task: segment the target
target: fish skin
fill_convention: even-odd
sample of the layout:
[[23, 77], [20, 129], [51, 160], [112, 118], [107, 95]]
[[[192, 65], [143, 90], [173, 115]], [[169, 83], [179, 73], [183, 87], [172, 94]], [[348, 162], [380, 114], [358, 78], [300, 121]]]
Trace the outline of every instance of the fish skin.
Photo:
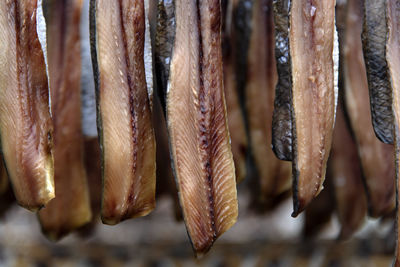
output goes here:
[[36, 31], [36, 15], [37, 1], [25, 1], [7, 0], [0, 6], [0, 34], [1, 38], [0, 47], [0, 124], [2, 150], [6, 166], [18, 204], [32, 211], [37, 211], [55, 197], [52, 149], [52, 134], [53, 128], [49, 108], [49, 95], [45, 64], [42, 49]]
[[53, 137], [54, 145], [53, 149], [54, 165], [54, 174], [56, 197], [37, 213], [42, 231], [50, 240], [58, 240], [89, 222], [91, 218], [89, 191], [83, 155], [83, 137], [81, 121], [81, 107], [80, 88], [81, 66], [79, 26], [83, 0], [58, 1], [52, 0], [43, 0], [43, 8], [47, 27], [47, 55], [48, 73], [51, 97], [51, 109], [54, 128]]
[[[304, 0], [300, 0], [292, 2], [290, 20], [290, 51], [292, 71], [292, 94], [293, 110], [292, 114], [293, 158], [293, 211], [292, 216], [296, 217], [322, 190], [325, 177], [327, 161], [330, 152], [334, 122], [335, 118], [336, 100], [334, 64], [335, 20], [335, 1], [327, 0], [320, 1]], [[310, 38], [306, 35], [307, 31], [312, 31]]]
[[249, 45], [247, 69], [247, 81], [245, 89], [246, 109], [250, 139], [251, 151], [254, 160], [261, 193], [260, 198], [260, 202], [273, 202], [273, 199], [291, 188], [291, 163], [279, 160], [275, 155], [271, 148], [272, 130], [272, 122], [275, 92], [275, 86], [277, 82], [277, 74], [274, 51], [275, 46], [272, 0], [255, 0], [253, 4], [253, 12], [252, 31]]
[[[90, 9], [91, 45], [96, 91], [98, 128], [102, 158], [103, 195], [101, 215], [103, 223], [114, 224], [126, 219], [145, 216], [155, 208], [155, 163], [156, 153], [154, 133], [151, 118], [151, 111], [145, 78], [144, 53], [145, 18], [143, 1], [135, 0], [108, 1], [102, 0], [92, 0]], [[119, 88], [119, 90], [111, 90], [111, 88]]]
[[278, 77], [278, 81], [276, 85], [272, 126], [272, 148], [278, 159], [292, 161], [292, 107], [292, 90], [291, 65], [289, 41], [289, 24], [290, 0], [273, 0], [275, 34], [275, 54]]
[[198, 257], [202, 255], [208, 251], [216, 239], [236, 222], [238, 213], [235, 172], [229, 141], [229, 133], [226, 118], [226, 108], [224, 98], [220, 22], [220, 1], [216, 0], [201, 1], [181, 0], [175, 0], [176, 32], [170, 71], [169, 87], [167, 97], [167, 121], [175, 175], [178, 186], [180, 200], [187, 229], [194, 251]]
[[235, 46], [236, 35], [233, 20], [233, 11], [237, 6], [238, 1], [221, 1], [222, 5], [225, 5], [223, 9], [222, 30], [223, 37], [222, 40], [223, 64], [224, 76], [224, 89], [227, 111], [227, 116], [231, 140], [232, 153], [235, 165], [237, 183], [239, 183], [245, 179], [246, 175], [246, 160], [248, 145], [247, 135], [245, 127], [245, 123], [242, 110], [238, 96], [238, 91], [235, 72], [235, 57], [236, 53]]
[[384, 143], [393, 144], [393, 125], [392, 102], [392, 95], [390, 83], [390, 79], [387, 67], [387, 63], [385, 57], [385, 50], [387, 34], [386, 23], [386, 10], [385, 6], [386, 0], [364, 0], [364, 21], [362, 34], [363, 52], [367, 75], [370, 98], [372, 121], [376, 136]]
[[400, 178], [399, 180], [400, 162], [399, 158], [400, 152], [400, 132], [399, 128], [400, 124], [400, 80], [399, 76], [400, 70], [400, 50], [399, 46], [400, 40], [400, 2], [397, 0], [387, 0], [386, 6], [388, 39], [386, 45], [386, 58], [391, 79], [390, 79], [392, 90], [394, 123], [395, 147], [395, 158], [396, 180], [396, 225], [395, 223], [396, 231], [396, 239], [397, 239], [393, 266], [400, 266], [400, 246], [399, 242], [400, 238], [400, 226], [399, 222], [400, 214], [400, 209], [399, 205], [400, 201], [400, 196], [399, 192], [400, 188]]
[[376, 138], [373, 127], [371, 116], [372, 111], [368, 105], [368, 84], [367, 75], [365, 71], [365, 63], [362, 51], [362, 43], [361, 39], [363, 10], [363, 2], [353, 0], [349, 2], [348, 12], [347, 21], [347, 29], [345, 40], [344, 55], [345, 87], [345, 101], [347, 114], [350, 120], [352, 130], [354, 134], [357, 145], [363, 173], [365, 187], [367, 195], [369, 216], [378, 217], [389, 213], [395, 208], [395, 186], [394, 182], [395, 170], [393, 159], [394, 151], [393, 145], [385, 144], [381, 142]]

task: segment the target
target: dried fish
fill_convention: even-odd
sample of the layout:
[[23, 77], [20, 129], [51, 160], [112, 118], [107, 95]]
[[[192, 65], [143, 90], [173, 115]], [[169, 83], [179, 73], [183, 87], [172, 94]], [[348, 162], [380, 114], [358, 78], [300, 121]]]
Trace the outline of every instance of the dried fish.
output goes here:
[[0, 120], [1, 144], [5, 162], [18, 204], [30, 210], [35, 211], [47, 204], [55, 195], [54, 183], [53, 158], [51, 153], [52, 145], [52, 134], [53, 128], [49, 110], [49, 94], [45, 63], [43, 54], [36, 30], [37, 23], [36, 19], [37, 1], [27, 1], [7, 0], [0, 5], [0, 35], [1, 39], [0, 46]]
[[316, 1], [306, 0], [292, 2], [290, 21], [290, 51], [292, 71], [292, 98], [293, 108], [292, 119], [293, 127], [292, 131], [293, 141], [292, 147], [293, 151], [293, 186], [294, 208], [292, 216], [297, 216], [323, 188], [323, 182], [325, 178], [326, 167], [331, 145], [337, 98], [337, 70], [335, 66], [338, 61], [336, 57], [338, 56], [335, 23], [335, 1], [327, 0]]
[[122, 220], [146, 215], [155, 208], [155, 162], [156, 154], [155, 141], [145, 75], [144, 60], [145, 19], [144, 2], [136, 0], [109, 1], [103, 0], [92, 0], [90, 9], [91, 15], [90, 21], [92, 54], [98, 109], [98, 129], [102, 154], [103, 186], [103, 196], [101, 213], [103, 222], [109, 224], [116, 224]]
[[180, 200], [187, 229], [195, 252], [200, 255], [208, 251], [215, 240], [236, 222], [238, 212], [236, 190], [235, 172], [229, 140], [229, 135], [224, 97], [220, 26], [221, 22], [221, 9], [219, 0], [203, 1], [175, 0], [176, 30], [171, 62], [169, 84], [167, 94], [167, 120], [174, 170], [179, 192]]

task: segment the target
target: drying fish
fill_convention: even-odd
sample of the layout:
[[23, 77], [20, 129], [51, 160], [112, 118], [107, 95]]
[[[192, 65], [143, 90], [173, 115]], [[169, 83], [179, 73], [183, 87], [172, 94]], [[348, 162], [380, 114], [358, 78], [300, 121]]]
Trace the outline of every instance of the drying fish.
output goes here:
[[290, 189], [291, 183], [291, 163], [282, 161], [277, 158], [271, 148], [272, 128], [272, 116], [274, 104], [275, 88], [277, 80], [277, 74], [275, 65], [274, 48], [274, 30], [272, 0], [255, 0], [253, 8], [253, 18], [248, 55], [247, 74], [247, 83], [245, 88], [246, 110], [250, 138], [251, 150], [255, 164], [261, 192], [262, 202], [268, 202], [278, 195]]
[[238, 212], [236, 190], [235, 172], [229, 140], [229, 136], [224, 99], [220, 22], [220, 0], [204, 1], [176, 0], [175, 7], [176, 31], [170, 69], [169, 84], [167, 94], [167, 120], [174, 170], [179, 192], [180, 200], [187, 229], [195, 252], [200, 255], [208, 251], [215, 240], [236, 222]]
[[[329, 161], [328, 174], [332, 180], [335, 189], [336, 207], [339, 220], [341, 224], [340, 239], [347, 239], [360, 227], [365, 220], [367, 209], [367, 204], [366, 195], [360, 191], [363, 187], [361, 167], [356, 145], [346, 123], [341, 104], [339, 104], [336, 119], [333, 137], [333, 141], [331, 155]], [[351, 0], [348, 2], [355, 2]]]
[[237, 5], [237, 1], [224, 1], [226, 2], [225, 14], [222, 21], [222, 33], [224, 34], [222, 42], [224, 79], [224, 90], [226, 102], [228, 123], [231, 140], [232, 152], [235, 165], [237, 182], [241, 181], [245, 178], [246, 174], [247, 139], [244, 119], [242, 109], [238, 98], [238, 94], [235, 70], [235, 57], [236, 53], [235, 48], [235, 31], [232, 19], [232, 11]]
[[51, 153], [52, 143], [52, 124], [48, 105], [49, 101], [48, 84], [43, 53], [36, 31], [36, 17], [37, 1], [18, 1], [2, 2], [0, 9], [0, 35], [1, 39], [0, 46], [0, 125], [2, 150], [10, 179], [12, 183], [17, 202], [27, 209], [35, 211], [47, 204], [55, 195], [53, 171], [53, 158]]
[[400, 80], [399, 76], [400, 70], [400, 49], [399, 45], [400, 41], [400, 2], [397, 0], [387, 0], [387, 6], [386, 6], [388, 37], [386, 47], [386, 58], [391, 79], [393, 103], [395, 144], [396, 169], [397, 195], [397, 228], [396, 232], [397, 236], [395, 261], [394, 266], [400, 266], [400, 246], [399, 242], [400, 238], [400, 227], [399, 222], [400, 210], [399, 203], [400, 196], [399, 192], [400, 188], [399, 176], [400, 166], [400, 155], [399, 157], [400, 149], [400, 107]]
[[143, 1], [131, 0], [116, 1], [92, 0], [90, 9], [91, 15], [90, 21], [93, 65], [97, 97], [98, 113], [98, 129], [102, 154], [103, 183], [102, 218], [103, 222], [109, 224], [116, 224], [122, 220], [146, 215], [155, 208], [155, 159], [156, 155], [154, 134], [145, 76], [144, 59], [145, 16]]
[[51, 100], [51, 107], [54, 129], [53, 138], [54, 174], [56, 197], [45, 206], [38, 214], [43, 232], [52, 240], [57, 240], [72, 231], [91, 221], [91, 212], [89, 198], [89, 192], [83, 155], [83, 137], [81, 123], [80, 77], [81, 69], [79, 27], [82, 8], [82, 0], [59, 1], [45, 0], [42, 4], [47, 28], [46, 32], [48, 72], [50, 84]]
[[272, 125], [272, 148], [277, 157], [282, 160], [292, 160], [292, 119], [291, 115], [292, 95], [292, 86], [291, 67], [289, 43], [289, 22], [290, 0], [273, 0], [273, 8], [275, 31], [275, 54], [278, 77], [278, 80], [276, 86]]
[[367, 74], [371, 108], [372, 122], [376, 136], [384, 143], [393, 143], [393, 125], [392, 102], [392, 95], [389, 75], [385, 55], [386, 39], [387, 37], [385, 4], [387, 0], [364, 0], [364, 21], [362, 33], [362, 40], [363, 52]]
[[315, 1], [304, 0], [292, 2], [290, 21], [290, 51], [292, 71], [292, 94], [293, 112], [292, 116], [293, 130], [293, 187], [294, 207], [293, 216], [297, 216], [323, 188], [323, 182], [325, 178], [326, 166], [331, 146], [337, 95], [337, 70], [335, 66], [338, 61], [337, 40], [335, 26], [335, 1], [327, 0]]
[[389, 213], [395, 208], [395, 171], [393, 159], [394, 153], [394, 149], [392, 145], [384, 144], [377, 139], [372, 126], [371, 115], [371, 111], [368, 105], [369, 100], [368, 93], [368, 85], [362, 49], [361, 35], [362, 27], [362, 1], [358, 0], [349, 1], [344, 53], [345, 85], [345, 100], [347, 113], [349, 117], [357, 145], [367, 192], [369, 215], [376, 217]]

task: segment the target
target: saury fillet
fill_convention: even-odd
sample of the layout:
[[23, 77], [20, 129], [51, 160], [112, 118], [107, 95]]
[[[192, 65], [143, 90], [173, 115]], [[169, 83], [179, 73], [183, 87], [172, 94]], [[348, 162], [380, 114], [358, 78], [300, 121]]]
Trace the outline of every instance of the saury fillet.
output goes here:
[[292, 160], [292, 118], [291, 114], [292, 110], [292, 89], [291, 64], [289, 42], [289, 22], [290, 0], [273, 0], [273, 9], [275, 33], [275, 54], [278, 78], [275, 91], [274, 106], [272, 124], [272, 148], [277, 157], [282, 160]]
[[255, 164], [260, 187], [262, 202], [268, 202], [278, 195], [290, 189], [291, 185], [291, 163], [282, 161], [277, 158], [271, 148], [272, 128], [272, 117], [274, 104], [275, 90], [275, 86], [277, 82], [277, 75], [274, 52], [275, 45], [272, 0], [255, 0], [253, 6], [253, 25], [251, 34], [248, 54], [247, 73], [247, 81], [245, 89], [246, 112], [248, 119], [248, 125], [250, 137], [251, 151]]
[[361, 35], [362, 27], [362, 0], [349, 0], [348, 5], [347, 24], [345, 36], [344, 53], [345, 87], [345, 100], [347, 113], [349, 117], [357, 146], [360, 159], [367, 192], [369, 215], [375, 217], [387, 214], [393, 210], [395, 205], [395, 171], [393, 158], [394, 156], [394, 148], [392, 145], [384, 144], [377, 139], [374, 132], [371, 119], [371, 111], [369, 107], [367, 73], [366, 75], [362, 47]]
[[115, 224], [122, 220], [146, 215], [155, 208], [155, 159], [156, 155], [154, 134], [145, 77], [144, 60], [145, 15], [143, 1], [135, 0], [108, 1], [104, 0], [92, 0], [90, 10], [91, 46], [97, 98], [98, 112], [98, 129], [102, 153], [103, 187], [103, 195], [101, 216], [104, 223]]
[[43, 7], [47, 28], [47, 58], [51, 97], [51, 107], [54, 129], [53, 139], [54, 143], [53, 151], [54, 161], [54, 175], [56, 195], [38, 214], [42, 230], [49, 239], [56, 240], [87, 223], [91, 220], [91, 213], [89, 193], [86, 172], [84, 164], [83, 137], [81, 122], [81, 108], [80, 87], [81, 67], [79, 26], [82, 8], [82, 0], [43, 0]]
[[246, 177], [246, 174], [247, 137], [242, 109], [239, 101], [237, 84], [235, 66], [235, 57], [236, 53], [235, 44], [235, 27], [232, 19], [233, 17], [232, 11], [237, 7], [237, 1], [228, 1], [222, 23], [222, 28], [223, 38], [222, 42], [223, 60], [224, 82], [224, 90], [226, 102], [228, 123], [231, 140], [232, 152], [235, 165], [237, 183], [241, 181]]
[[293, 112], [292, 117], [293, 131], [293, 187], [294, 207], [293, 216], [297, 216], [323, 188], [323, 182], [325, 178], [326, 166], [331, 146], [337, 95], [337, 90], [335, 83], [337, 70], [333, 66], [338, 61], [334, 59], [334, 44], [336, 40], [335, 19], [335, 0], [294, 0], [291, 7], [290, 24], [290, 51], [293, 83], [292, 92]]
[[386, 4], [387, 0], [364, 0], [364, 15], [362, 37], [363, 52], [368, 82], [372, 119], [374, 130], [376, 135], [382, 142], [392, 144], [394, 139], [393, 136], [393, 125], [392, 102], [391, 88], [385, 53], [387, 33], [386, 20]]
[[238, 212], [236, 190], [235, 172], [229, 140], [229, 136], [224, 99], [223, 76], [221, 46], [221, 9], [219, 0], [202, 1], [182, 0], [175, 0], [176, 32], [171, 61], [169, 85], [167, 95], [167, 121], [174, 169], [178, 185], [180, 200], [187, 229], [195, 252], [199, 255], [208, 251], [215, 240], [236, 222]]
[[400, 193], [399, 194], [400, 186], [399, 180], [400, 162], [400, 132], [399, 128], [400, 124], [400, 76], [399, 78], [400, 70], [400, 2], [397, 0], [387, 0], [387, 21], [388, 37], [386, 47], [386, 58], [390, 74], [391, 80], [393, 102], [395, 145], [396, 180], [397, 190], [397, 217], [396, 221], [397, 227], [396, 231], [397, 237], [394, 267], [400, 266], [400, 246], [399, 242], [400, 238], [399, 223], [400, 209], [399, 205]]
[[6, 0], [0, 6], [0, 35], [1, 39], [0, 46], [0, 125], [2, 152], [17, 201], [20, 205], [30, 210], [37, 210], [49, 202], [55, 195], [54, 183], [53, 158], [51, 153], [53, 128], [49, 110], [49, 97], [47, 76], [43, 53], [36, 31], [36, 17], [37, 1], [28, 1]]

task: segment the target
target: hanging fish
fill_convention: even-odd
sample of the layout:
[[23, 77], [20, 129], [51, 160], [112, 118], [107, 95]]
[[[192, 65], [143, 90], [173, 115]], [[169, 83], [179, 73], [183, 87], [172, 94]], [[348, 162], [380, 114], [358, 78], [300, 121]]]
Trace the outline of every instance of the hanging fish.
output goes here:
[[109, 224], [116, 224], [122, 220], [146, 215], [155, 208], [155, 176], [156, 172], [155, 163], [156, 153], [155, 142], [151, 111], [146, 82], [144, 62], [145, 16], [144, 2], [136, 0], [110, 1], [100, 0], [92, 0], [90, 8], [91, 17], [90, 21], [92, 48], [92, 54], [98, 111], [98, 129], [102, 154], [103, 186], [103, 195], [101, 216], [104, 223]]
[[364, 0], [364, 20], [362, 34], [362, 46], [367, 76], [371, 108], [372, 122], [376, 136], [384, 143], [393, 144], [393, 125], [392, 102], [392, 95], [389, 76], [385, 54], [386, 41], [387, 37], [386, 16], [386, 4], [387, 0]]
[[394, 181], [395, 173], [395, 169], [393, 160], [394, 152], [394, 148], [392, 145], [384, 144], [377, 139], [375, 135], [371, 118], [371, 110], [368, 104], [369, 100], [368, 95], [368, 83], [364, 60], [363, 56], [361, 36], [362, 28], [362, 11], [363, 3], [359, 0], [350, 0], [348, 6], [347, 24], [345, 36], [344, 51], [345, 91], [344, 95], [347, 112], [355, 138], [361, 163], [367, 193], [369, 214], [370, 216], [377, 217], [390, 213], [395, 207], [395, 185]]
[[46, 68], [42, 48], [37, 35], [37, 1], [19, 0], [6, 0], [0, 6], [0, 35], [1, 39], [0, 46], [0, 126], [2, 153], [18, 204], [32, 211], [37, 211], [55, 197], [52, 149], [52, 134], [53, 128], [49, 108], [49, 99], [48, 82], [46, 74]]
[[323, 188], [323, 182], [325, 178], [326, 166], [331, 146], [337, 98], [338, 58], [337, 36], [335, 26], [335, 1], [329, 0], [314, 1], [310, 0], [296, 0], [291, 3], [290, 24], [290, 33], [289, 38], [292, 75], [292, 118], [293, 186], [294, 208], [292, 216], [297, 216]]

